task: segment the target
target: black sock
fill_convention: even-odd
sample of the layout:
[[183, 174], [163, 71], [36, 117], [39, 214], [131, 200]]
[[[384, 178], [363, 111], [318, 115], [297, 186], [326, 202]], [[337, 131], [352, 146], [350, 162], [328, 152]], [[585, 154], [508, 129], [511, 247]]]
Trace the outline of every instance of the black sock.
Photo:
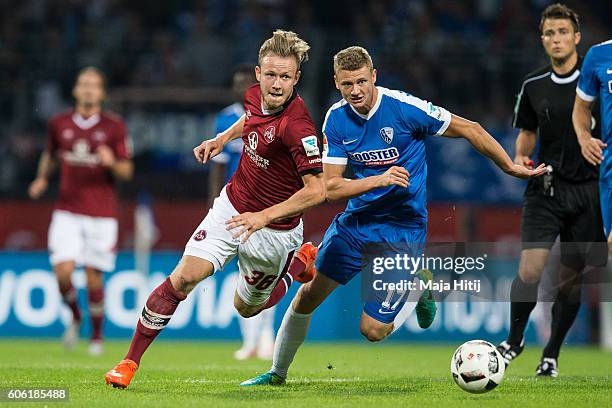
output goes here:
[[523, 338], [524, 331], [528, 321], [530, 314], [536, 305], [537, 301], [538, 286], [539, 282], [531, 284], [523, 282], [517, 275], [512, 283], [510, 296], [511, 300], [511, 321], [510, 330], [507, 338], [507, 342], [512, 345], [519, 345]]
[[548, 342], [543, 352], [543, 357], [547, 357], [557, 359], [559, 355], [560, 349], [567, 333], [571, 327], [577, 315], [580, 305], [580, 300], [581, 284], [576, 284], [571, 288], [569, 292], [560, 290], [553, 305], [552, 311], [551, 334]]

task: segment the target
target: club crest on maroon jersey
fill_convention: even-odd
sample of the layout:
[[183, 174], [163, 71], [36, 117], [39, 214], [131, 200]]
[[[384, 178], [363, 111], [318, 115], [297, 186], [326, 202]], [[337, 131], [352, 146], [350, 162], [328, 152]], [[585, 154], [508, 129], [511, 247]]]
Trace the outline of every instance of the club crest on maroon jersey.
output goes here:
[[258, 141], [258, 135], [257, 133], [253, 131], [254, 132], [249, 133], [248, 138], [249, 146], [252, 150], [256, 150], [257, 149]]
[[270, 143], [274, 140], [275, 134], [275, 128], [274, 126], [270, 126], [265, 130], [264, 135], [264, 137], [267, 142]]
[[251, 109], [247, 109], [245, 113], [246, 120], [250, 119], [252, 115], [251, 111], [249, 110]]
[[204, 230], [200, 230], [194, 235], [193, 239], [196, 241], [201, 241], [205, 239], [207, 235], [206, 231]]

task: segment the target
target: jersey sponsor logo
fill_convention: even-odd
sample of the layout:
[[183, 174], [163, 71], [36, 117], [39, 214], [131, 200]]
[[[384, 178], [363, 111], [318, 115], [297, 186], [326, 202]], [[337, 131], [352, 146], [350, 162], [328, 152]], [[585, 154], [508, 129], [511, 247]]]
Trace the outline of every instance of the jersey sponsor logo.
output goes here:
[[304, 148], [307, 156], [317, 156], [319, 155], [319, 151], [317, 137], [313, 135], [312, 136], [308, 136], [301, 139]]
[[90, 146], [86, 139], [79, 139], [73, 143], [72, 147], [72, 151], [67, 151], [62, 154], [63, 159], [67, 161], [71, 165], [94, 166], [99, 164], [99, 159], [97, 155], [90, 152]]
[[391, 148], [376, 150], [370, 150], [361, 152], [349, 153], [349, 157], [354, 161], [358, 162], [363, 163], [367, 166], [379, 165], [383, 165], [390, 164], [396, 162], [399, 158], [399, 153], [398, 148], [392, 147]]
[[612, 93], [612, 81], [611, 79], [608, 83], [609, 93]]
[[[343, 145], [348, 145], [353, 143], [357, 141], [359, 139], [352, 139], [354, 140], [345, 141], [347, 140], [342, 140]], [[381, 130], [382, 132], [382, 129]]]
[[62, 138], [66, 140], [69, 140], [73, 138], [74, 136], [74, 131], [71, 129], [64, 129], [62, 132]]
[[388, 145], [392, 142], [394, 134], [394, 129], [391, 127], [383, 127], [380, 131], [380, 135], [384, 142], [385, 141]]
[[258, 154], [256, 150], [258, 145], [258, 134], [254, 131], [247, 136], [248, 144], [244, 145], [244, 150], [248, 157], [259, 167], [266, 170], [269, 164], [269, 160], [264, 158]]
[[207, 234], [206, 230], [202, 230], [204, 229], [200, 230], [194, 235], [193, 239], [196, 241], [201, 241], [205, 239], [207, 235]]
[[275, 134], [275, 128], [274, 126], [270, 126], [265, 130], [264, 135], [264, 137], [267, 142], [270, 143], [274, 140]]
[[611, 75], [612, 73], [612, 69], [607, 69], [606, 72], [606, 74]]
[[250, 110], [251, 109], [247, 109], [245, 112], [245, 119], [247, 120], [251, 118], [252, 114]]
[[249, 145], [252, 150], [256, 150], [258, 145], [258, 135], [257, 133], [253, 131], [254, 132], [249, 133], [248, 137], [248, 141]]
[[309, 160], [309, 164], [314, 164], [323, 162], [321, 161], [323, 160], [319, 157], [317, 157], [317, 158]]

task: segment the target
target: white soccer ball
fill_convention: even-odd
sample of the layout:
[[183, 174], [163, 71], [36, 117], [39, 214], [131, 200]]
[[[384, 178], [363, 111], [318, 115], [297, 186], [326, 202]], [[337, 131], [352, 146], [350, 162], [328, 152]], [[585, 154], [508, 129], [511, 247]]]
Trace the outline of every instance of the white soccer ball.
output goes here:
[[471, 340], [461, 345], [454, 353], [451, 360], [451, 372], [454, 380], [460, 388], [471, 393], [484, 393], [489, 391], [496, 387], [503, 380], [505, 369], [505, 364], [501, 355], [493, 344], [483, 340]]

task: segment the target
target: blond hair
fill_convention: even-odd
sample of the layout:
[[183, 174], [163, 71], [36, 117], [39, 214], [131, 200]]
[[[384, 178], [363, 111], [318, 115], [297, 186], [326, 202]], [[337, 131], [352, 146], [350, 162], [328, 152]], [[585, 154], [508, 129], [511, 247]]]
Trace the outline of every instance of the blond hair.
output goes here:
[[288, 57], [293, 56], [296, 60], [299, 69], [301, 63], [308, 60], [308, 52], [310, 48], [307, 42], [303, 40], [295, 33], [291, 31], [277, 30], [273, 32], [272, 37], [266, 40], [261, 47], [259, 53], [259, 63], [261, 66], [262, 59], [269, 54], [273, 54], [282, 57]]
[[366, 65], [370, 70], [373, 70], [373, 62], [367, 50], [362, 47], [356, 46], [351, 46], [340, 51], [333, 57], [334, 65], [334, 72], [336, 73], [340, 70], [356, 71]]

